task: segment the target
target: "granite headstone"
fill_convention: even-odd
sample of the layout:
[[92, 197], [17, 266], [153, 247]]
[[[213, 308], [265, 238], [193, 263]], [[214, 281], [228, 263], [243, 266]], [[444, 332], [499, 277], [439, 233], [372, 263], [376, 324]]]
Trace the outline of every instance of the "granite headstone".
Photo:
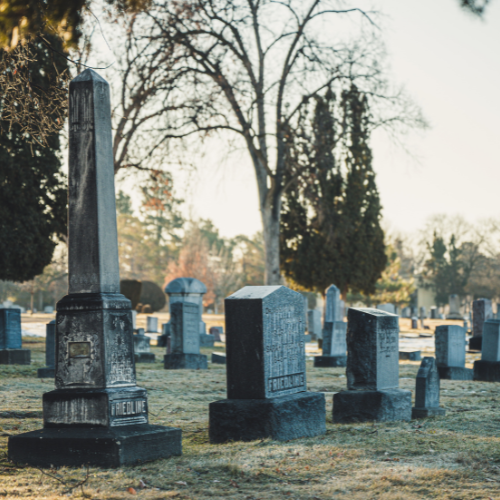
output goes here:
[[465, 332], [464, 328], [458, 325], [442, 325], [435, 328], [435, 346], [436, 362], [439, 374], [441, 379], [460, 380], [472, 380], [473, 376], [473, 370], [465, 367], [465, 349], [466, 345]]
[[347, 323], [339, 321], [334, 322], [326, 322], [324, 325], [322, 337], [323, 338], [322, 349], [322, 356], [314, 356], [314, 367], [341, 367], [346, 366], [347, 358], [346, 350], [347, 351], [346, 339]]
[[439, 311], [437, 307], [436, 306], [432, 306], [430, 309], [430, 318], [433, 319], [439, 319]]
[[313, 340], [316, 340], [322, 338], [321, 317], [321, 312], [316, 309], [311, 309], [313, 310], [308, 310], [307, 315], [307, 329]]
[[144, 328], [137, 328], [133, 337], [134, 343], [134, 349], [135, 363], [155, 363], [155, 357], [154, 353], [150, 352], [150, 343], [151, 339], [147, 336], [145, 334]]
[[399, 317], [374, 308], [350, 308], [348, 314], [347, 339], [347, 390], [335, 394], [333, 398], [333, 421], [337, 423], [375, 421], [411, 420], [411, 392], [399, 389]]
[[146, 332], [149, 333], [158, 333], [158, 318], [154, 316], [147, 316], [147, 323]]
[[415, 405], [412, 409], [412, 417], [413, 419], [444, 415], [446, 410], [439, 407], [440, 391], [440, 378], [435, 359], [432, 357], [424, 357], [417, 373], [416, 382], [415, 401]]
[[500, 382], [500, 320], [496, 319], [488, 319], [483, 323], [482, 347], [481, 360], [474, 361], [474, 380], [494, 382]]
[[478, 299], [473, 301], [472, 312], [473, 317], [472, 322], [473, 337], [469, 340], [469, 350], [481, 350], [482, 342], [483, 325], [485, 321], [493, 318], [492, 305], [490, 299]]
[[449, 311], [447, 315], [446, 314], [446, 319], [456, 319], [460, 320], [463, 319], [463, 316], [460, 312], [461, 303], [460, 296], [456, 294], [451, 294], [453, 295], [449, 295]]
[[45, 350], [46, 366], [38, 369], [37, 374], [38, 378], [55, 378], [55, 333], [56, 323], [54, 319], [46, 325], [46, 345]]
[[375, 307], [379, 310], [381, 310], [387, 312], [391, 314], [395, 314], [395, 312], [396, 308], [395, 308], [394, 304], [390, 303], [383, 303], [385, 304], [380, 304]]
[[22, 349], [21, 318], [20, 308], [0, 308], [0, 364], [5, 364], [10, 365], [15, 364], [26, 365], [31, 363], [31, 351], [27, 349]]
[[325, 290], [325, 303], [323, 323], [331, 322], [342, 321], [340, 314], [340, 290], [333, 284]]
[[248, 441], [268, 438], [283, 440], [314, 436], [325, 433], [325, 403], [324, 394], [307, 392], [306, 380], [304, 335], [306, 319], [302, 295], [283, 286], [247, 286], [225, 299], [226, 331], [226, 347], [227, 399], [211, 403], [209, 407], [209, 435], [211, 443], [219, 443], [227, 441]]

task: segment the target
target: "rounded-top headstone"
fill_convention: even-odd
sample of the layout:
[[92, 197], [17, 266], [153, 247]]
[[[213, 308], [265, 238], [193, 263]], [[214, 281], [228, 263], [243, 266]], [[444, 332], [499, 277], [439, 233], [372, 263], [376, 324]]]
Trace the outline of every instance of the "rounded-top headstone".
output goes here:
[[170, 294], [176, 293], [177, 294], [188, 294], [192, 293], [205, 294], [207, 291], [206, 285], [199, 280], [195, 278], [177, 278], [170, 282], [165, 288], [165, 293]]

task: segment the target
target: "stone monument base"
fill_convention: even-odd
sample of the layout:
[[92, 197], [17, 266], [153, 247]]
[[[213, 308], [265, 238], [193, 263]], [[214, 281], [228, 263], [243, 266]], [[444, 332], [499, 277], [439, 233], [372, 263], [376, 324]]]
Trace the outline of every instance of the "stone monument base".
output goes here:
[[39, 368], [37, 372], [37, 378], [55, 378], [55, 367], [42, 367], [44, 368]]
[[171, 353], [164, 356], [164, 369], [207, 369], [208, 367], [207, 356], [200, 354]]
[[314, 356], [314, 367], [345, 367], [347, 362], [347, 356], [346, 355], [342, 356]]
[[442, 408], [438, 407], [434, 408], [422, 408], [412, 407], [412, 419], [417, 419], [430, 417], [437, 416], [445, 416], [446, 410]]
[[31, 362], [31, 351], [27, 349], [2, 349], [0, 352], [0, 364], [11, 365], [15, 364], [22, 365], [29, 365]]
[[212, 363], [221, 364], [226, 364], [226, 354], [224, 353], [216, 352], [212, 352], [211, 361]]
[[473, 371], [474, 373], [473, 380], [478, 381], [500, 382], [500, 361], [494, 362], [492, 361], [478, 360], [474, 362], [474, 367]]
[[399, 360], [421, 361], [421, 351], [399, 351]]
[[469, 350], [480, 351], [482, 350], [482, 336], [474, 336], [469, 339]]
[[325, 399], [323, 393], [302, 392], [295, 394], [265, 399], [228, 399], [209, 403], [209, 432], [210, 442], [214, 444], [230, 441], [249, 441], [268, 438], [280, 441], [320, 435], [326, 432], [326, 420]]
[[390, 389], [392, 390], [370, 391], [355, 391], [349, 390], [337, 393], [333, 397], [333, 423], [339, 423], [359, 422], [372, 421], [388, 421], [411, 420], [411, 391], [399, 389]]
[[213, 347], [215, 341], [215, 337], [213, 335], [209, 334], [200, 334], [200, 346], [203, 347]]
[[16, 463], [40, 467], [65, 466], [73, 467], [85, 465], [104, 467], [114, 467], [182, 455], [181, 429], [165, 427], [154, 425], [144, 424], [131, 426], [113, 427], [71, 427], [47, 428], [9, 437], [8, 446], [8, 459]]
[[463, 367], [442, 367], [438, 366], [438, 370], [440, 379], [457, 380], [473, 380], [474, 370]]
[[135, 363], [154, 363], [155, 361], [155, 357], [154, 353], [148, 352], [150, 353], [145, 352], [143, 353], [136, 353], [135, 356]]

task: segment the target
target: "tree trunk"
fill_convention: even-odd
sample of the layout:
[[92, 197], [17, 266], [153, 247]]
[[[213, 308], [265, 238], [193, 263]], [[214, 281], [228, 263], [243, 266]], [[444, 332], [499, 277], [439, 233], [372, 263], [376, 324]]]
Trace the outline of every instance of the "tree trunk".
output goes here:
[[270, 206], [270, 203], [264, 203], [261, 207], [261, 215], [262, 219], [265, 248], [265, 285], [281, 285], [280, 264], [280, 208], [279, 210], [280, 200], [278, 199], [274, 206]]

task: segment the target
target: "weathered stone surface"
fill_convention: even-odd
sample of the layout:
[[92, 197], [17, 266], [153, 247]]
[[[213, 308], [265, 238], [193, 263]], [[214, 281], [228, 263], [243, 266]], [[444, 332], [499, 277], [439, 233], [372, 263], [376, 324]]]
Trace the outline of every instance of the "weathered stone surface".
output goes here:
[[172, 354], [183, 353], [199, 354], [200, 350], [200, 336], [198, 330], [198, 321], [199, 311], [197, 305], [189, 302], [177, 302], [171, 305], [171, 314], [170, 327], [172, 338]]
[[226, 364], [226, 355], [225, 353], [217, 352], [212, 352], [211, 361], [212, 363], [219, 364]]
[[152, 425], [133, 425], [124, 427], [87, 427], [47, 428], [9, 437], [8, 454], [9, 460], [21, 464], [27, 464], [40, 467], [63, 466], [74, 467], [86, 465], [108, 468], [134, 464], [172, 456], [178, 456], [182, 454], [181, 429]]
[[387, 389], [389, 390], [368, 391], [354, 391], [350, 390], [341, 392], [334, 394], [333, 401], [333, 423], [339, 423], [359, 422], [372, 421], [386, 421], [411, 420], [411, 392], [406, 390], [396, 389]]
[[158, 318], [153, 316], [147, 316], [147, 323], [146, 332], [151, 333], [158, 333]]
[[399, 327], [398, 316], [374, 309], [368, 308], [350, 308], [348, 313], [347, 344], [348, 357], [347, 364], [347, 384], [349, 390], [363, 390], [372, 391], [399, 388]]
[[323, 356], [346, 356], [347, 346], [347, 342], [346, 338], [347, 332], [347, 323], [338, 321], [334, 322], [325, 322], [323, 330], [323, 337], [322, 352]]
[[5, 349], [22, 349], [21, 320], [20, 310], [15, 308], [0, 308], [0, 350]]
[[465, 367], [465, 348], [466, 344], [465, 335], [465, 331], [462, 326], [454, 325], [442, 325], [435, 328], [435, 346], [436, 362], [438, 367]]
[[228, 399], [262, 399], [306, 391], [305, 356], [304, 341], [305, 319], [302, 295], [283, 286], [247, 286], [225, 299], [226, 325], [227, 381]]
[[208, 367], [207, 355], [188, 353], [172, 353], [164, 356], [164, 369], [207, 369]]
[[340, 290], [333, 284], [326, 289], [325, 296], [324, 323], [331, 322], [342, 321], [343, 318], [340, 315]]
[[449, 296], [449, 312], [446, 317], [446, 319], [463, 319], [463, 315], [460, 313], [461, 301], [459, 296], [455, 294], [453, 294]]
[[490, 319], [484, 322], [483, 328], [482, 351], [481, 359], [486, 361], [495, 362], [500, 362], [500, 320], [496, 319]]
[[440, 379], [436, 363], [434, 357], [424, 357], [418, 371], [416, 379], [415, 406], [412, 410], [412, 418], [424, 418], [428, 416], [444, 415], [446, 410], [439, 408], [440, 390]]
[[477, 381], [500, 382], [500, 361], [494, 362], [495, 361], [479, 360], [474, 361], [473, 379]]
[[221, 443], [229, 441], [251, 441], [259, 439], [271, 438], [280, 441], [320, 435], [326, 433], [325, 414], [325, 399], [323, 393], [300, 392], [302, 393], [264, 399], [229, 399], [210, 403], [209, 408], [209, 435], [211, 443]]
[[411, 329], [418, 329], [418, 318], [415, 316], [411, 318]]
[[399, 359], [402, 360], [420, 361], [422, 359], [421, 356], [421, 351], [399, 351]]
[[53, 320], [46, 325], [46, 353], [45, 351], [46, 359], [46, 367], [38, 369], [37, 374], [38, 378], [55, 378], [55, 326], [56, 328], [55, 320]]
[[170, 334], [170, 323], [162, 323], [162, 331], [161, 335], [157, 338], [157, 346], [160, 347], [166, 347], [167, 339], [167, 338]]
[[482, 336], [483, 332], [483, 326], [485, 321], [493, 318], [492, 305], [490, 299], [478, 299], [473, 301], [472, 311], [473, 313], [473, 336], [478, 337]]
[[144, 329], [141, 328], [137, 330], [137, 333], [133, 335], [134, 345], [134, 354], [143, 353], [150, 353], [150, 343], [151, 339], [144, 334]]
[[314, 340], [317, 340], [318, 338], [322, 338], [321, 317], [321, 313], [318, 309], [307, 310], [307, 328], [309, 335], [311, 335]]

